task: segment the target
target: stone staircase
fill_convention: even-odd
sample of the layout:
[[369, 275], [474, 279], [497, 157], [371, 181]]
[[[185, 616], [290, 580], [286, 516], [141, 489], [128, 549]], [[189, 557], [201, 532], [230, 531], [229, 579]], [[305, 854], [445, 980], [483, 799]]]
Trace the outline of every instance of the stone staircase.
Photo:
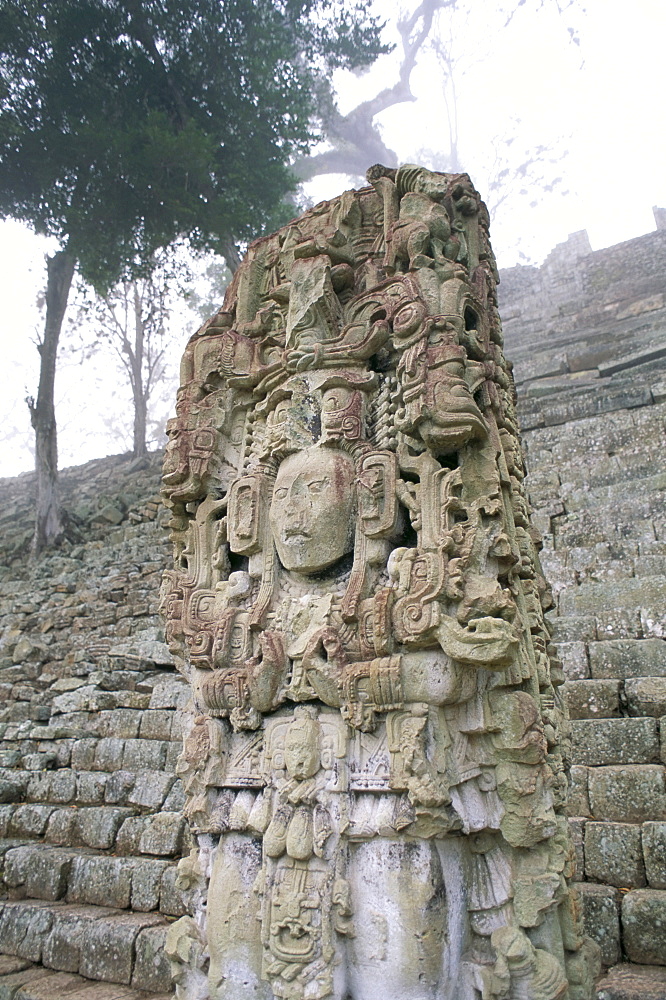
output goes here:
[[[666, 1000], [666, 509], [664, 457], [666, 412], [666, 232], [658, 232], [572, 262], [566, 247], [540, 270], [516, 268], [502, 275], [500, 308], [505, 319], [506, 354], [514, 360], [521, 423], [529, 470], [528, 487], [536, 524], [544, 537], [543, 566], [557, 603], [551, 622], [566, 676], [566, 692], [572, 723], [572, 785], [570, 820], [577, 851], [577, 874], [588, 933], [599, 943], [607, 972], [598, 987], [598, 1000]], [[578, 276], [567, 285], [554, 279], [577, 264]], [[598, 280], [614, 272], [615, 284]]]
[[[142, 471], [121, 460], [106, 459], [63, 475], [67, 503], [77, 512], [72, 539], [32, 567], [24, 557], [30, 527], [19, 523], [6, 539], [0, 571], [0, 690], [3, 696], [0, 725], [0, 1000], [55, 1000], [63, 995], [74, 1000], [142, 1000], [173, 995], [163, 944], [169, 923], [185, 911], [175, 882], [177, 860], [189, 850], [189, 834], [182, 816], [183, 792], [174, 770], [182, 742], [180, 709], [189, 697], [188, 688], [175, 672], [161, 633], [156, 603], [167, 547], [155, 491], [160, 459]], [[0, 495], [9, 509], [17, 481], [0, 482]]]

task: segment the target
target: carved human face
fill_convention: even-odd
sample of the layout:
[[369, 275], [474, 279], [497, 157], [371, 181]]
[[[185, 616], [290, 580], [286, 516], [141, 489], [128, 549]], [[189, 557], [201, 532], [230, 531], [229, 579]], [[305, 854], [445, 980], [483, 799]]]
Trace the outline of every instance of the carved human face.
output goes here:
[[290, 777], [303, 780], [314, 775], [319, 769], [318, 726], [313, 720], [300, 720], [290, 725], [285, 742], [285, 763], [287, 771]]
[[270, 523], [279, 557], [285, 569], [307, 574], [321, 571], [332, 565], [353, 549], [354, 489], [355, 470], [352, 459], [345, 453], [321, 447], [312, 447], [290, 456], [282, 462], [276, 480], [270, 510]]

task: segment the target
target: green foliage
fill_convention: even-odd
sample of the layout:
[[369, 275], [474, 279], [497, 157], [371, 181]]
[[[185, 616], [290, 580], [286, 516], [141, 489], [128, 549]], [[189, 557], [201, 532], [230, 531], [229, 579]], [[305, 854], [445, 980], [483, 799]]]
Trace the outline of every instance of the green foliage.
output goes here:
[[82, 276], [102, 291], [123, 276], [141, 274], [157, 251], [186, 233], [194, 247], [222, 252], [231, 237], [244, 242], [274, 228], [292, 213], [283, 199], [296, 184], [288, 165], [291, 157], [306, 150], [318, 134], [316, 100], [334, 67], [362, 67], [384, 50], [378, 39], [380, 25], [368, 13], [368, 0], [353, 4], [335, 0], [30, 0], [0, 0], [0, 216], [24, 220], [38, 232], [54, 235], [78, 261]]

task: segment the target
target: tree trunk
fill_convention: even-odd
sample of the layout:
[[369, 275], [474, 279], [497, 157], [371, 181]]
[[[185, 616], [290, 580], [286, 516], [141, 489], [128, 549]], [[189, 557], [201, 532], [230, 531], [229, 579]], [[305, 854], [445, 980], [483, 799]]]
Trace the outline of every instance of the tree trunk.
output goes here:
[[32, 426], [35, 431], [35, 460], [37, 487], [35, 529], [32, 545], [32, 553], [35, 557], [46, 547], [55, 543], [63, 534], [63, 518], [59, 503], [58, 484], [57, 432], [54, 405], [54, 387], [58, 344], [75, 267], [75, 258], [63, 249], [47, 259], [46, 315], [43, 342], [39, 345], [40, 361], [40, 374], [37, 401], [28, 398]]
[[146, 387], [144, 383], [143, 369], [144, 353], [144, 328], [141, 302], [136, 283], [134, 281], [132, 287], [134, 302], [134, 309], [135, 327], [134, 350], [130, 354], [130, 360], [132, 375], [131, 379], [133, 394], [134, 413], [133, 434], [133, 459], [141, 458], [147, 454], [146, 439], [147, 409]]

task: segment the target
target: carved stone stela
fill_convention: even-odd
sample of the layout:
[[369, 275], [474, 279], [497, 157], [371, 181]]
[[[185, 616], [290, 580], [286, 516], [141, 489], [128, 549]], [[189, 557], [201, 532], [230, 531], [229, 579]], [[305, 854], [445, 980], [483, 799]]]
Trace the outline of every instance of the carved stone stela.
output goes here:
[[560, 694], [562, 671], [549, 646], [549, 594], [538, 563], [539, 538], [530, 525], [510, 368], [503, 357], [487, 211], [466, 175], [449, 175], [409, 166], [370, 169], [369, 186], [320, 204], [278, 232], [253, 244], [227, 292], [224, 307], [188, 343], [163, 476], [175, 558], [162, 588], [168, 639], [192, 690], [190, 725], [178, 767], [187, 795], [186, 813], [199, 846], [181, 865], [179, 884], [190, 892], [191, 914], [171, 926], [168, 947], [179, 997], [194, 1000], [590, 1000], [596, 948], [582, 936], [577, 894], [566, 885], [574, 860], [562, 807], [566, 792], [567, 724]]

